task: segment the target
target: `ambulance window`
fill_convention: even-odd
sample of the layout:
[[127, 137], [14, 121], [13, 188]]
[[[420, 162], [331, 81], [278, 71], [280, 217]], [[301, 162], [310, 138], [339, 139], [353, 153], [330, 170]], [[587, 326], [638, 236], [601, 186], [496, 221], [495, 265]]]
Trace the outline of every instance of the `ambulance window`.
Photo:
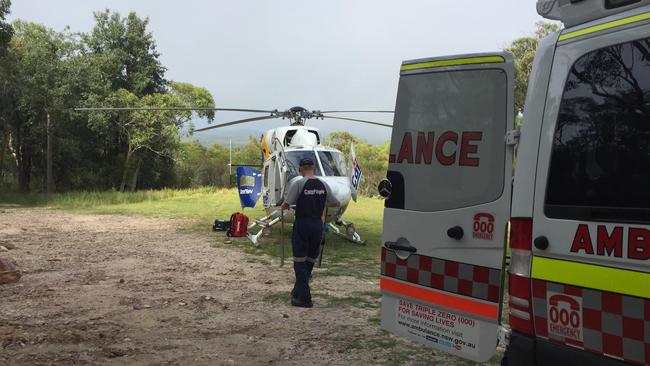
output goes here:
[[484, 69], [407, 75], [400, 78], [395, 117], [396, 126], [393, 130], [391, 152], [396, 158], [390, 169], [403, 174], [405, 183], [405, 200], [403, 208], [409, 210], [431, 212], [467, 207], [495, 201], [502, 195], [505, 177], [504, 164], [506, 146], [504, 142], [508, 117], [507, 76], [502, 69]]
[[342, 154], [338, 152], [332, 151], [320, 151], [318, 152], [323, 168], [324, 172], [326, 176], [346, 176], [346, 171], [344, 159]]
[[634, 222], [650, 222], [650, 99], [650, 38], [613, 46], [591, 52], [578, 59], [571, 69], [566, 83], [554, 136], [546, 197], [545, 213], [548, 217], [583, 220]]

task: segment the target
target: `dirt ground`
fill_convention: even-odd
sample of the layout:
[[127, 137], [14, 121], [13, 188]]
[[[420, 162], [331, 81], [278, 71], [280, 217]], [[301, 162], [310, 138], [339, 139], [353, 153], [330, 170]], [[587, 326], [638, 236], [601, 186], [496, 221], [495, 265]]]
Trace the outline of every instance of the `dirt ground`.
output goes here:
[[181, 229], [187, 222], [127, 216], [75, 214], [56, 210], [2, 206], [0, 210], [0, 245], [12, 244], [16, 248], [0, 254], [15, 261], [24, 274], [19, 283], [0, 286], [0, 365], [62, 365], [85, 364], [120, 365], [256, 365], [271, 364], [294, 365], [356, 365], [409, 363], [457, 364], [453, 360], [429, 351], [419, 360], [398, 358], [380, 342], [392, 339], [379, 330], [377, 297], [368, 297], [366, 307], [345, 302], [353, 294], [367, 294], [378, 290], [378, 280], [360, 280], [350, 277], [315, 275], [314, 286], [317, 290], [314, 309], [302, 309], [289, 306], [289, 293], [293, 279], [290, 263], [281, 269], [275, 259], [251, 258], [240, 250], [214, 246], [216, 233], [186, 233]]

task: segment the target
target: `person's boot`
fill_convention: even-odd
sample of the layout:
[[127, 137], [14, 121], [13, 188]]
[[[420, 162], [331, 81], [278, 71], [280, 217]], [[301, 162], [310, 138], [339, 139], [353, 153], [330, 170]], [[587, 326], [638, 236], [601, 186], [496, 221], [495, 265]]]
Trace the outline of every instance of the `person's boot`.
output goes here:
[[298, 298], [293, 298], [292, 296], [291, 305], [293, 306], [307, 308], [311, 308], [314, 306], [313, 305], [312, 301], [306, 301], [302, 299]]

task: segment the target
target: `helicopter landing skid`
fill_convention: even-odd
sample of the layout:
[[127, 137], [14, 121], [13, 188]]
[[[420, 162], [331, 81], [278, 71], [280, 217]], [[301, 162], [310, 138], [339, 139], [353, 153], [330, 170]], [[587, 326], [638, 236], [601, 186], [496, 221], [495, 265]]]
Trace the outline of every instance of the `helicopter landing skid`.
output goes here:
[[[261, 236], [266, 234], [270, 234], [271, 227], [277, 223], [282, 219], [280, 218], [281, 214], [278, 209], [271, 214], [260, 219], [253, 220], [253, 222], [249, 225], [248, 230], [247, 238], [252, 242], [254, 246], [258, 247], [260, 244], [259, 240]], [[255, 234], [251, 234], [250, 230], [257, 226], [261, 226], [260, 230]]]
[[[354, 225], [351, 223], [347, 223], [343, 220], [339, 220], [335, 224], [330, 222], [327, 226], [327, 231], [332, 231], [332, 233], [349, 241], [358, 244], [364, 245], [366, 242], [361, 240], [360, 235], [356, 231]], [[337, 225], [345, 228], [345, 232], [341, 232]]]
[[[248, 228], [249, 234], [248, 232], [247, 237], [257, 248], [260, 244], [260, 238], [264, 235], [270, 234], [272, 226], [280, 222], [281, 218], [281, 214], [280, 210], [276, 210], [269, 215], [252, 221]], [[363, 241], [352, 223], [348, 223], [342, 220], [338, 220], [335, 224], [331, 222], [326, 225], [326, 231], [332, 233], [353, 243], [360, 244], [365, 244], [365, 241]], [[256, 234], [251, 234], [251, 229], [259, 226], [260, 228]], [[344, 230], [343, 230], [336, 226], [341, 226]]]

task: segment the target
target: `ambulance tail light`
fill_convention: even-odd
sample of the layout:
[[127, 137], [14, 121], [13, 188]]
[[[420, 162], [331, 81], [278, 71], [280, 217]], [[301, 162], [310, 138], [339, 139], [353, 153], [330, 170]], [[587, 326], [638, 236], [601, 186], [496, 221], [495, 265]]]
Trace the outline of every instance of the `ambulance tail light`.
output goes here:
[[512, 330], [529, 335], [534, 335], [532, 308], [531, 279], [530, 276], [532, 256], [532, 219], [528, 218], [511, 218], [510, 237], [511, 258], [509, 270], [509, 319]]

